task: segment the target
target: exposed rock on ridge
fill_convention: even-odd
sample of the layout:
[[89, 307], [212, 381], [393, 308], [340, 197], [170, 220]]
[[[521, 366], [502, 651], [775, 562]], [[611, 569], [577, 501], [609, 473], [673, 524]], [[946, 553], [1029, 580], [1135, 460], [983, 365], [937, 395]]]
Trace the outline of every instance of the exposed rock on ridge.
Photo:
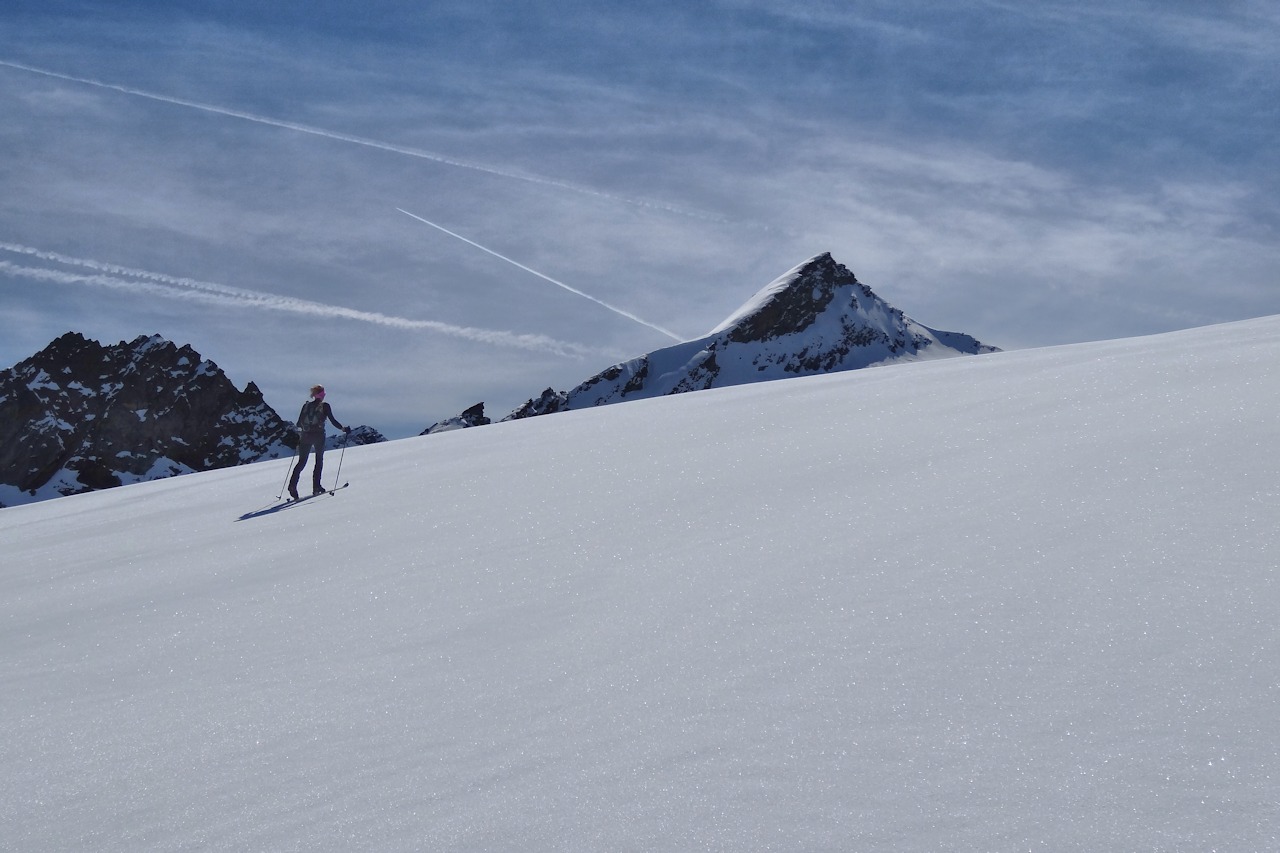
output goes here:
[[457, 416], [434, 424], [423, 431], [420, 435], [425, 435], [490, 424], [490, 419], [484, 415], [484, 403], [480, 402], [470, 407]]
[[204, 359], [189, 346], [179, 347], [157, 335], [106, 346], [69, 332], [29, 359], [0, 374], [0, 504], [18, 503], [192, 472], [221, 468], [292, 453], [297, 441], [290, 425], [266, 404], [257, 386], [251, 382], [240, 392], [215, 363]]

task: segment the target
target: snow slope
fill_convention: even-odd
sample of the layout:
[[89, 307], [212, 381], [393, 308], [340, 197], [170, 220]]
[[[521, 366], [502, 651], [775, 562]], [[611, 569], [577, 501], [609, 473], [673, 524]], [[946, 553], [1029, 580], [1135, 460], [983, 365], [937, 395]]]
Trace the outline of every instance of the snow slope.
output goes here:
[[1156, 337], [911, 364], [689, 394], [346, 450], [340, 475], [352, 488], [279, 511], [270, 506], [285, 476], [281, 461], [199, 474], [0, 510], [0, 846], [14, 850], [1260, 850], [1280, 848], [1280, 592], [1276, 580], [1280, 511], [1280, 317]]

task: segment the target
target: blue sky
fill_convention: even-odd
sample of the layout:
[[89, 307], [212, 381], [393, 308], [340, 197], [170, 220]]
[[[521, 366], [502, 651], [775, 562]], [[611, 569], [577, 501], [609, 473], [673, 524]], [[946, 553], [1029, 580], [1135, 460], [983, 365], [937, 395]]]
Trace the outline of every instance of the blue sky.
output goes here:
[[155, 332], [202, 351], [241, 384], [253, 379], [288, 418], [315, 381], [327, 385], [339, 418], [407, 436], [482, 399], [497, 418], [548, 386], [564, 389], [622, 358], [706, 333], [777, 275], [825, 250], [917, 321], [1010, 349], [1122, 337], [1280, 313], [1279, 11], [1273, 3], [1083, 2], [650, 2], [641, 4], [468, 2], [6, 3], [0, 19], [0, 365], [10, 366], [72, 328], [107, 343]]

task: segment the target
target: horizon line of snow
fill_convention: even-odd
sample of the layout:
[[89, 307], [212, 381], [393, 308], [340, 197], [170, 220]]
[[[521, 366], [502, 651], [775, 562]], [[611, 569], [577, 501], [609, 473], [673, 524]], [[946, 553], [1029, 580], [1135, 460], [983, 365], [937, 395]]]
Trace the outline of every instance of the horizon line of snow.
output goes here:
[[0, 250], [65, 265], [91, 270], [94, 274], [89, 275], [54, 269], [18, 265], [6, 260], [0, 260], [0, 272], [35, 280], [63, 284], [96, 286], [145, 294], [240, 308], [259, 308], [322, 317], [345, 319], [410, 330], [428, 330], [476, 342], [543, 352], [574, 358], [597, 354], [596, 350], [584, 345], [562, 341], [546, 336], [455, 325], [433, 320], [417, 320], [265, 292], [256, 291], [64, 255], [21, 245], [0, 242]]
[[626, 310], [613, 305], [544, 274], [480, 244], [413, 213], [398, 207], [395, 210], [481, 250], [518, 268], [530, 273], [570, 292], [602, 306], [610, 311], [656, 331], [682, 344], [686, 340], [673, 332], [646, 320]]
[[726, 225], [729, 220], [712, 214], [683, 208], [668, 204], [618, 195], [561, 180], [456, 159], [425, 150], [283, 120], [239, 110], [157, 93], [122, 85], [58, 72], [0, 58], [0, 65], [52, 78], [115, 91], [125, 94], [307, 134], [427, 160], [449, 166], [477, 171], [495, 176], [578, 193], [616, 202]]

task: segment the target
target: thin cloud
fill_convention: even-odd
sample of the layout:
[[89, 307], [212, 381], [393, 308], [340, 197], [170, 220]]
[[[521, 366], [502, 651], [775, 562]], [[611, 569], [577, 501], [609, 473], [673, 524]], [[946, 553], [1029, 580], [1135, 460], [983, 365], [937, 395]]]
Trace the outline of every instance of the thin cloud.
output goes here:
[[1077, 2], [1031, 4], [1006, 0], [973, 0], [977, 5], [1001, 13], [1058, 26], [1077, 28], [1084, 26], [1109, 33], [1128, 32], [1134, 40], [1158, 39], [1174, 49], [1206, 54], [1218, 53], [1231, 57], [1247, 56], [1253, 59], [1274, 60], [1278, 54], [1276, 36], [1280, 29], [1280, 15], [1271, 4], [1204, 4], [1202, 9], [1183, 11], [1154, 4], [1149, 7], [1132, 4], [1081, 4]]
[[7, 60], [0, 59], [0, 65], [48, 77], [114, 91], [134, 96], [311, 135], [431, 161], [443, 165], [476, 171], [500, 177], [595, 197], [605, 200], [726, 225], [728, 220], [705, 212], [691, 210], [663, 203], [616, 195], [569, 182], [451, 158], [425, 150], [291, 122], [220, 106], [179, 98], [98, 80], [70, 75]]
[[598, 354], [595, 349], [543, 336], [455, 325], [431, 320], [417, 320], [281, 295], [239, 288], [69, 256], [15, 244], [0, 243], [0, 250], [56, 264], [90, 270], [89, 274], [47, 267], [24, 266], [0, 259], [0, 273], [33, 280], [59, 284], [109, 288], [142, 295], [199, 302], [229, 307], [280, 311], [324, 318], [346, 319], [399, 329], [430, 331], [480, 343], [550, 353], [571, 358]]

